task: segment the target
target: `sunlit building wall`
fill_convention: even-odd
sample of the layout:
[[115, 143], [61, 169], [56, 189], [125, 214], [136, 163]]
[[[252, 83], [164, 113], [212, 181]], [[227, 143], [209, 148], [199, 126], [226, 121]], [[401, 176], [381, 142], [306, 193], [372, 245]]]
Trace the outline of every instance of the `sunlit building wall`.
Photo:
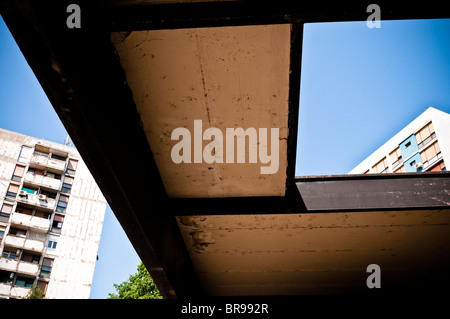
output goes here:
[[34, 284], [44, 293], [46, 298], [89, 298], [106, 206], [106, 201], [82, 159], [76, 149], [72, 147], [0, 129], [0, 277], [0, 298], [21, 298], [27, 295]]
[[444, 171], [447, 169], [446, 164], [450, 162], [450, 114], [441, 111], [430, 107], [402, 130], [353, 169], [349, 174], [388, 173], [413, 172], [436, 171]]

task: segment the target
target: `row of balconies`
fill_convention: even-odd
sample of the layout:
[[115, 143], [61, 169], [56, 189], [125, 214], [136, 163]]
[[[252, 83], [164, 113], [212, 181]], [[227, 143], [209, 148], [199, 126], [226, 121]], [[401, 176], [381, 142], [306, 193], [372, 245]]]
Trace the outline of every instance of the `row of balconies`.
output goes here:
[[[2, 257], [0, 260], [0, 269], [6, 271], [19, 274], [28, 277], [34, 277], [38, 276], [40, 269], [40, 265], [36, 262], [32, 262]], [[9, 235], [4, 238], [4, 246], [8, 246], [12, 249], [16, 249], [24, 251], [42, 253], [44, 250], [44, 241], [20, 236]], [[29, 227], [39, 227], [43, 230], [48, 228], [49, 222], [47, 219], [15, 213], [11, 215], [12, 224], [26, 225]], [[28, 287], [14, 286], [9, 283], [0, 283], [0, 295], [15, 298], [22, 298], [29, 292], [30, 288]]]
[[[40, 268], [39, 264], [31, 262], [2, 257], [0, 260], [0, 269], [33, 277], [38, 276]], [[50, 227], [50, 221], [49, 219], [18, 213], [12, 213], [10, 216], [11, 225], [19, 225], [23, 228], [32, 229], [35, 231], [47, 232]], [[7, 235], [4, 239], [4, 246], [35, 252], [43, 252], [45, 245], [44, 241], [23, 237]], [[56, 206], [56, 200], [45, 196], [46, 195], [31, 194], [23, 192], [17, 196], [17, 202], [35, 206], [48, 210], [54, 210]], [[53, 189], [58, 191], [61, 185], [61, 180], [45, 176], [30, 173], [26, 173], [23, 178], [25, 182]], [[45, 167], [51, 168], [58, 171], [63, 172], [65, 167], [66, 162], [61, 160], [51, 158], [35, 152], [30, 158], [30, 162]], [[30, 291], [30, 287], [13, 286], [11, 283], [0, 283], [0, 296], [6, 296], [14, 298], [22, 298]]]

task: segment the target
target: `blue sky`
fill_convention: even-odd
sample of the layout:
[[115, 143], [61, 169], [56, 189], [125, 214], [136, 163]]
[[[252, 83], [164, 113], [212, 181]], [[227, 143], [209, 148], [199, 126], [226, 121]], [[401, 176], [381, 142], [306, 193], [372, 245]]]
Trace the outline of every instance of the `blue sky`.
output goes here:
[[369, 29], [364, 22], [314, 23], [305, 25], [303, 47], [296, 175], [346, 174], [431, 105], [450, 114], [450, 19], [437, 20], [381, 21], [381, 29]]
[[[303, 49], [296, 175], [345, 174], [431, 105], [450, 114], [450, 19], [435, 20], [381, 21], [381, 29], [368, 29], [365, 22], [315, 23], [305, 25]], [[67, 135], [65, 130], [2, 20], [0, 18], [0, 127], [40, 138], [44, 138], [63, 143]], [[98, 260], [92, 285], [91, 298], [106, 298], [108, 293], [114, 292], [113, 283], [119, 283], [127, 279], [129, 275], [135, 272], [139, 259], [109, 207], [106, 212]]]

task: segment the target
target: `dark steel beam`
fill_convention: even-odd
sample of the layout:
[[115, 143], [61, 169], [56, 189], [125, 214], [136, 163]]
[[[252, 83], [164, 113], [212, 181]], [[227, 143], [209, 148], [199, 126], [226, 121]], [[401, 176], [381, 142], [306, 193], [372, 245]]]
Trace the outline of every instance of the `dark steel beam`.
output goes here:
[[299, 177], [295, 179], [295, 192], [291, 188], [289, 192], [292, 196], [280, 197], [246, 197], [222, 198], [171, 199], [167, 205], [172, 207], [171, 211], [178, 216], [199, 215], [217, 215], [276, 214], [329, 213], [339, 212], [366, 211], [441, 209], [450, 209], [450, 172], [431, 172], [429, 173], [413, 173], [323, 176]]
[[296, 178], [296, 184], [299, 192], [308, 212], [331, 212], [352, 211], [428, 209], [450, 208], [450, 172], [432, 172], [428, 173], [403, 173], [395, 174], [327, 176], [307, 177]]
[[295, 168], [297, 148], [298, 125], [299, 115], [299, 108], [301, 69], [302, 46], [303, 38], [303, 23], [293, 23], [291, 27], [290, 65], [289, 84], [289, 97], [288, 130], [289, 130], [287, 142], [287, 159], [285, 195], [289, 201], [295, 201], [297, 194], [294, 190], [295, 176]]
[[[132, 1], [112, 1], [104, 0], [102, 4], [103, 12], [111, 30], [118, 31], [186, 28], [228, 26], [238, 25], [318, 22], [365, 21], [372, 12], [367, 13], [367, 7], [374, 1], [289, 1], [285, 0], [263, 1], [219, 1], [164, 3], [155, 3], [143, 2], [138, 5]], [[381, 8], [381, 20], [408, 19], [429, 19], [448, 18], [449, 14], [442, 2], [430, 0], [419, 5], [413, 4], [409, 1], [376, 1]]]

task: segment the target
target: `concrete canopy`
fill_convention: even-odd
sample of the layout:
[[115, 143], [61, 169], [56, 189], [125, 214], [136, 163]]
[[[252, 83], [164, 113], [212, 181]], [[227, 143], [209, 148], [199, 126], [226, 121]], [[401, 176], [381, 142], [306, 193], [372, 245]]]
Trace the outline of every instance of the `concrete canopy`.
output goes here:
[[[137, 31], [129, 33], [112, 33], [112, 38], [124, 69], [151, 149], [169, 197], [226, 197], [249, 196], [285, 196], [287, 157], [289, 81], [290, 61], [290, 39], [291, 25], [287, 24], [272, 25]], [[270, 135], [270, 128], [279, 128], [279, 156], [276, 174], [260, 174], [260, 166], [268, 165], [260, 162], [250, 163], [247, 157], [245, 163], [210, 163], [174, 163], [171, 158], [171, 150], [177, 142], [171, 139], [172, 132], [179, 127], [188, 128], [191, 133], [192, 149], [194, 151], [194, 120], [201, 120], [203, 124], [200, 133], [211, 127], [220, 129], [225, 140], [226, 128], [267, 128]], [[223, 152], [230, 152], [223, 140]], [[245, 154], [249, 154], [249, 141], [247, 141]], [[201, 152], [208, 142], [204, 141]]]
[[[365, 266], [369, 263], [379, 263], [382, 268], [385, 287], [410, 288], [419, 283], [431, 288], [448, 281], [450, 239], [450, 187], [447, 173], [405, 174], [394, 176], [348, 176], [295, 178], [302, 30], [304, 22], [366, 20], [368, 3], [312, 3], [295, 6], [283, 0], [257, 4], [243, 1], [186, 2], [182, 1], [120, 1], [82, 2], [82, 28], [76, 29], [66, 28], [66, 10], [71, 1], [7, 1], [0, 3], [1, 14], [67, 130], [137, 252], [166, 298], [212, 295], [282, 295], [342, 293], [367, 291]], [[223, 132], [228, 128], [279, 128], [279, 168], [275, 174], [264, 176], [258, 171], [262, 163], [173, 163], [169, 155], [175, 141], [170, 138], [174, 129], [185, 127], [192, 131], [195, 120], [202, 120], [202, 130], [214, 126]], [[428, 18], [448, 17], [448, 13], [429, 2], [426, 7], [383, 4], [383, 19]]]

